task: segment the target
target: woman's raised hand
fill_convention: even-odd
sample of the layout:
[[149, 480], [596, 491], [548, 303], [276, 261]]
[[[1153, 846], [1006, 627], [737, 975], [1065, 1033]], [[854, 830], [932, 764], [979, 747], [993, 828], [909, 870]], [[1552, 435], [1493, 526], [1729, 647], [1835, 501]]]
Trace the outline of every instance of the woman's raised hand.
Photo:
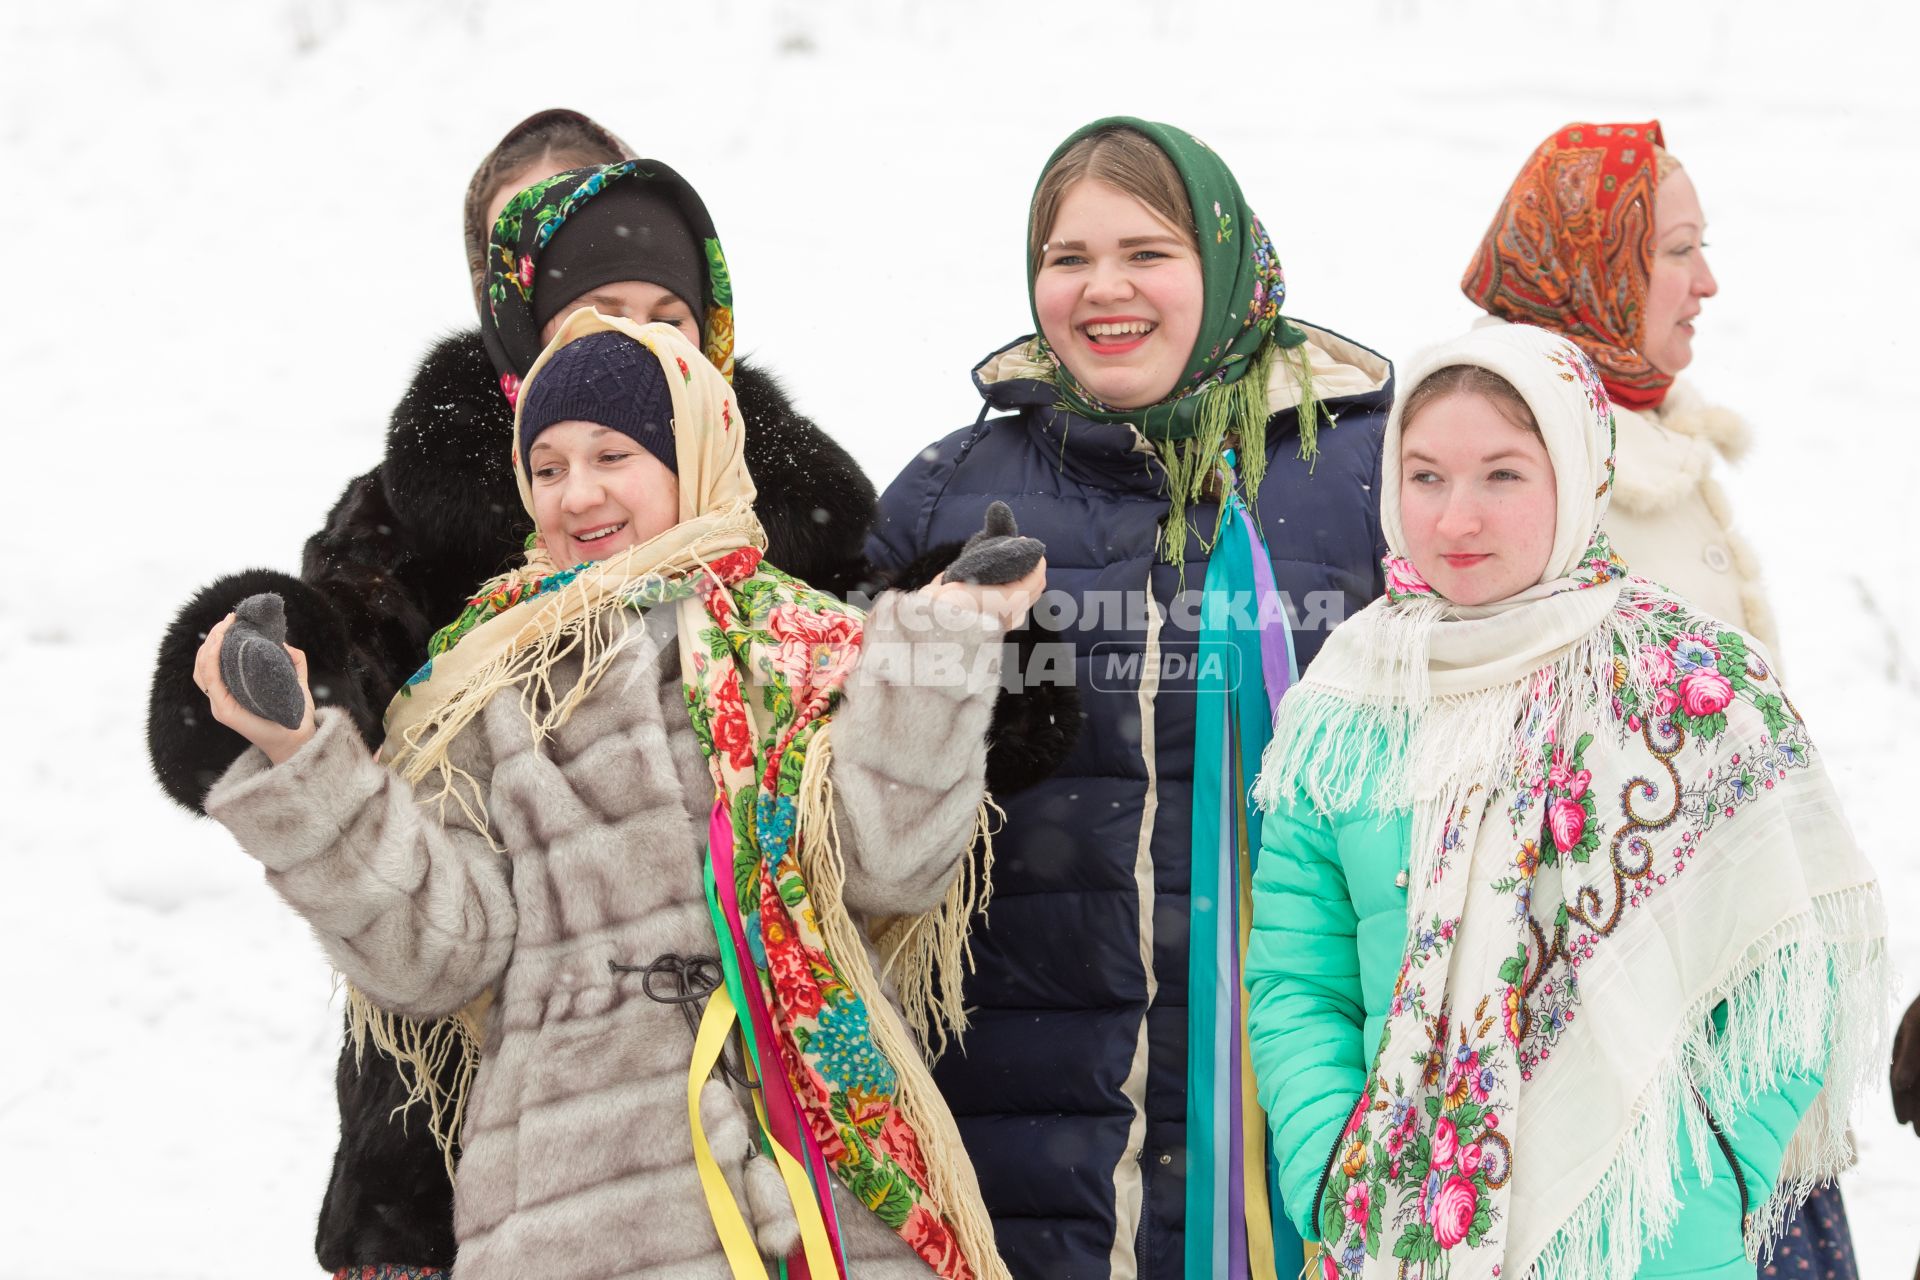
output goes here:
[[1038, 539], [1020, 536], [1015, 518], [1008, 504], [994, 500], [986, 510], [982, 529], [968, 540], [955, 560], [924, 589], [934, 600], [965, 600], [977, 611], [997, 618], [1006, 631], [1020, 626], [1045, 585], [1045, 547]]
[[944, 572], [923, 588], [922, 592], [934, 601], [963, 601], [979, 612], [997, 619], [1004, 630], [1014, 630], [1023, 624], [1032, 606], [1046, 586], [1046, 562], [1043, 556], [1024, 576], [1012, 582], [995, 584], [947, 581]]
[[237, 619], [232, 612], [211, 630], [194, 658], [194, 682], [208, 695], [211, 712], [217, 722], [232, 729], [264, 752], [275, 766], [292, 757], [316, 732], [313, 700], [308, 682], [306, 657], [302, 651], [290, 645], [284, 646], [292, 662], [304, 704], [304, 713], [298, 728], [288, 728], [248, 710], [234, 697], [221, 676], [220, 654], [225, 637]]

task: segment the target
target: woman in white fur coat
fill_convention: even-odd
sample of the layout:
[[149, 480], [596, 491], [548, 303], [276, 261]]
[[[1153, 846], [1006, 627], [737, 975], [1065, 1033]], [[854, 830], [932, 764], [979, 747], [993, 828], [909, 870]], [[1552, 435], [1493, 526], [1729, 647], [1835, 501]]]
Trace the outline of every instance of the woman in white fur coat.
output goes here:
[[[1616, 466], [1606, 527], [1612, 543], [1634, 570], [1760, 640], [1778, 664], [1778, 632], [1753, 551], [1738, 533], [1717, 475], [1720, 463], [1737, 461], [1749, 445], [1746, 425], [1734, 412], [1710, 405], [1677, 376], [1691, 364], [1695, 320], [1719, 286], [1705, 258], [1705, 217], [1692, 179], [1666, 147], [1659, 122], [1566, 125], [1535, 148], [1500, 205], [1461, 283], [1466, 295], [1496, 322], [1532, 323], [1570, 337], [1594, 361], [1614, 407]], [[1846, 1218], [1837, 1185], [1812, 1194], [1760, 1276], [1810, 1274], [1844, 1280], [1857, 1277]]]

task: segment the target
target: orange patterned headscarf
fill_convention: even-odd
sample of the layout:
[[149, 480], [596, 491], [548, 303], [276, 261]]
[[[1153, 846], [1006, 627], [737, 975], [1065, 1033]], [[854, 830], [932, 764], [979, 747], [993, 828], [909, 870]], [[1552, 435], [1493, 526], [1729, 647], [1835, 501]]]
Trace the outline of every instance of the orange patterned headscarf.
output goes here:
[[1664, 400], [1672, 378], [1653, 367], [1639, 351], [1654, 242], [1655, 147], [1665, 145], [1658, 120], [1635, 124], [1572, 124], [1563, 128], [1535, 149], [1509, 190], [1461, 283], [1466, 296], [1488, 313], [1510, 321], [1543, 327], [1571, 338], [1593, 360], [1614, 403], [1637, 409], [1656, 407]]

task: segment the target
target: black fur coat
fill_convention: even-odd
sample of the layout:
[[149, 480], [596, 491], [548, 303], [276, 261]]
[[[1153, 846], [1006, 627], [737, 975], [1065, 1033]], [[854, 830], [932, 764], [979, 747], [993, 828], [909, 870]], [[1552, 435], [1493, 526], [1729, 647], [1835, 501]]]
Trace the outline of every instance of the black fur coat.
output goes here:
[[[379, 744], [382, 713], [398, 687], [424, 660], [431, 632], [455, 618], [474, 588], [506, 567], [532, 527], [520, 503], [506, 448], [513, 418], [476, 329], [444, 339], [427, 354], [391, 416], [383, 462], [348, 484], [320, 531], [306, 541], [299, 575], [255, 568], [220, 578], [189, 599], [161, 642], [150, 693], [147, 740], [155, 775], [171, 798], [197, 813], [209, 788], [247, 747], [243, 738], [213, 721], [192, 676], [193, 658], [209, 629], [247, 595], [274, 590], [286, 601], [289, 642], [305, 651], [314, 700], [348, 710], [370, 747]], [[395, 1113], [406, 1097], [396, 1067], [371, 1049], [363, 1066], [344, 1044], [336, 1075], [341, 1137], [319, 1221], [316, 1250], [323, 1269], [373, 1265], [452, 1266], [451, 1191], [441, 1156], [421, 1119]], [[862, 551], [877, 505], [874, 487], [849, 454], [792, 407], [775, 378], [742, 361], [736, 365], [734, 388], [747, 423], [746, 463], [760, 490], [755, 509], [767, 533], [769, 562], [831, 593], [921, 585], [952, 557], [944, 550], [888, 582], [866, 572]], [[1078, 707], [1071, 688], [1001, 698], [993, 725], [988, 784], [1003, 794], [1043, 778], [1063, 759], [1078, 729]]]

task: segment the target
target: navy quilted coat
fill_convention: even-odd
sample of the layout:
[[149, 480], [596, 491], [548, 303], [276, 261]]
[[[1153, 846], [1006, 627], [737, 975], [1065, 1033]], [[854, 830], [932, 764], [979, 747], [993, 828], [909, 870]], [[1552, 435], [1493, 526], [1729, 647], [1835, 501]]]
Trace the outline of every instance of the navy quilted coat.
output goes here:
[[[976, 1166], [1004, 1255], [1021, 1280], [1181, 1276], [1183, 1247], [1190, 815], [1194, 720], [1190, 656], [1199, 640], [1192, 610], [1170, 609], [1156, 628], [1148, 620], [1143, 587], [1166, 607], [1180, 588], [1180, 570], [1155, 558], [1167, 502], [1164, 471], [1130, 426], [1093, 423], [1058, 408], [1053, 386], [1034, 377], [1023, 340], [989, 357], [973, 375], [986, 403], [979, 421], [931, 445], [886, 490], [870, 550], [879, 566], [895, 567], [977, 530], [990, 500], [1008, 501], [1023, 531], [1046, 542], [1051, 596], [1061, 607], [1036, 613], [1070, 648], [1085, 719], [1074, 752], [1051, 779], [1006, 798], [1007, 823], [995, 842], [994, 897], [984, 925], [977, 921], [967, 1002], [974, 1015], [962, 1049], [949, 1049], [935, 1070]], [[1298, 460], [1297, 413], [1284, 407], [1268, 423], [1268, 470], [1256, 506], [1278, 585], [1289, 599], [1298, 659], [1304, 668], [1332, 626], [1380, 594], [1379, 456], [1391, 391], [1391, 365], [1373, 351], [1308, 325], [1316, 391], [1337, 425], [1321, 427], [1314, 465]], [[1184, 586], [1197, 600], [1216, 508], [1193, 507]]]

